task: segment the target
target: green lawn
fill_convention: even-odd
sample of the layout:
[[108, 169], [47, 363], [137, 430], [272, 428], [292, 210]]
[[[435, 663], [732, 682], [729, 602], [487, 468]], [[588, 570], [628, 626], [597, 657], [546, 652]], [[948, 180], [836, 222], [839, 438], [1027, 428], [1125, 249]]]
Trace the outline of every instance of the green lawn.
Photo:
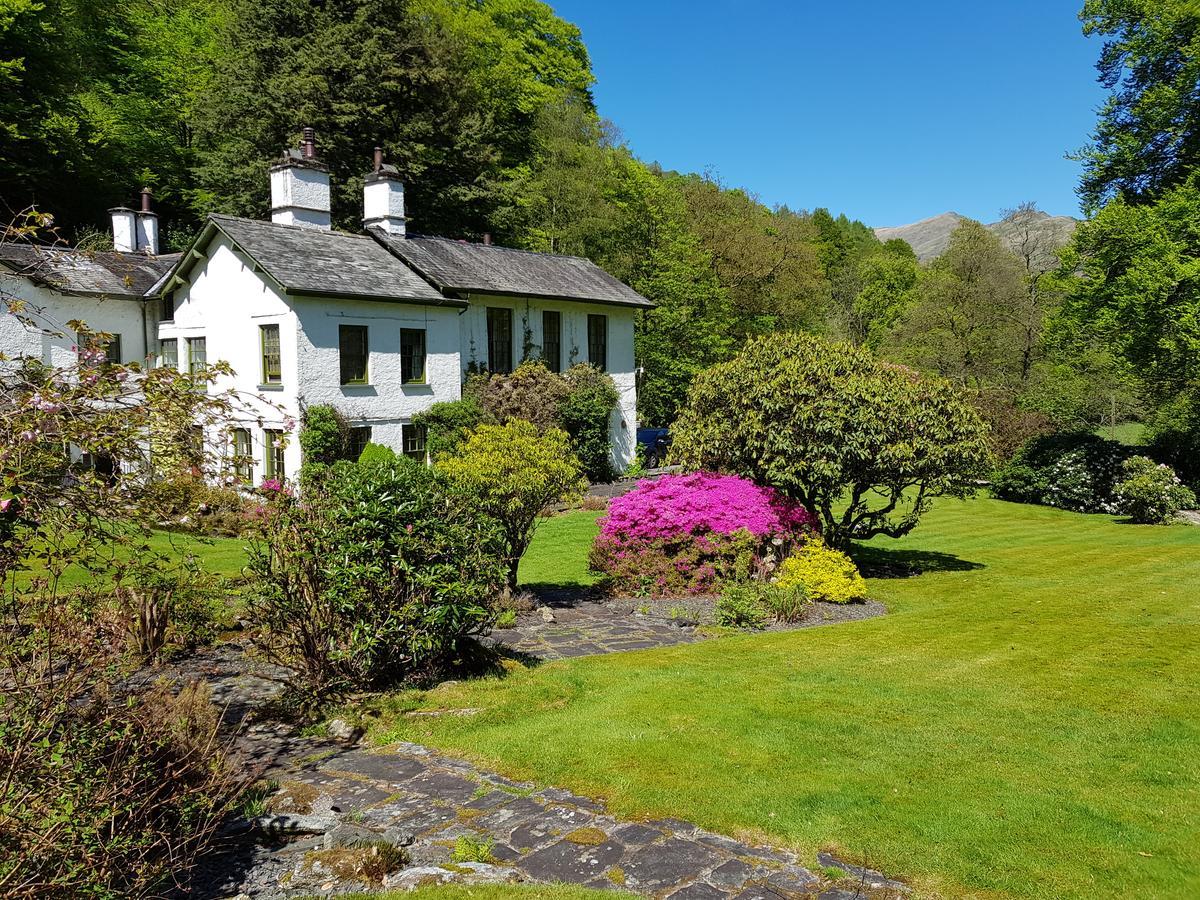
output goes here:
[[597, 577], [589, 572], [587, 566], [587, 550], [598, 531], [597, 521], [603, 513], [598, 511], [577, 510], [540, 521], [532, 545], [521, 561], [518, 575], [521, 585], [586, 586], [596, 583]]
[[[240, 576], [246, 563], [246, 541], [239, 538], [205, 538], [183, 533], [156, 531], [151, 534], [150, 543], [151, 550], [179, 557], [189, 552], [200, 558], [207, 570], [221, 576], [234, 578]], [[65, 572], [60, 585], [64, 589], [82, 586], [97, 576], [81, 568], [72, 568]], [[35, 572], [22, 572], [17, 575], [24, 584]]]
[[[942, 503], [913, 536], [898, 542], [879, 540], [877, 554], [923, 560], [931, 570], [917, 577], [871, 581], [872, 594], [889, 605], [888, 617], [795, 632], [726, 637], [696, 645], [572, 660], [512, 671], [509, 677], [446, 685], [424, 696], [424, 705], [482, 708], [478, 715], [400, 719], [375, 737], [413, 739], [466, 755], [511, 774], [604, 797], [620, 815], [678, 815], [731, 834], [761, 834], [810, 854], [827, 845], [913, 880], [923, 895], [1057, 897], [1200, 897], [1200, 528], [1123, 525], [1111, 518], [984, 500]], [[595, 514], [576, 512], [546, 522], [521, 572], [527, 580], [579, 580]]]

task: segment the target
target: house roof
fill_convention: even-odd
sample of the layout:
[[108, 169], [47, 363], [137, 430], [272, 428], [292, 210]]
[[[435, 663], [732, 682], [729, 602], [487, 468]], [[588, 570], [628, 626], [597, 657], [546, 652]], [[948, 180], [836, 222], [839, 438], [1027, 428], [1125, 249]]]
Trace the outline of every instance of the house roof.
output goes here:
[[110, 251], [88, 251], [40, 246], [26, 243], [0, 244], [0, 265], [39, 284], [64, 293], [142, 298], [180, 259], [180, 253], [152, 256], [141, 253], [121, 253]]
[[371, 233], [421, 274], [443, 290], [579, 300], [638, 308], [653, 308], [653, 303], [585, 258], [532, 252], [430, 236], [412, 235], [405, 237], [391, 235], [379, 228], [371, 228]]
[[201, 250], [217, 229], [224, 234], [287, 294], [370, 299], [463, 307], [467, 305], [465, 301], [446, 297], [370, 236], [211, 214], [208, 224], [165, 286], [182, 277], [202, 254]]

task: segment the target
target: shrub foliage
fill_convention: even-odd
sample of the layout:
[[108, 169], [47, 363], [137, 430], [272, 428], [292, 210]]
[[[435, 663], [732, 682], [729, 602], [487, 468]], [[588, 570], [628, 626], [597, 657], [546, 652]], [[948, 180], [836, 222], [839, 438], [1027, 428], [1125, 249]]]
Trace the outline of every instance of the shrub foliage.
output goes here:
[[820, 520], [827, 541], [835, 547], [880, 534], [898, 538], [912, 530], [935, 496], [966, 496], [990, 467], [987, 430], [974, 409], [945, 381], [876, 361], [868, 350], [799, 333], [788, 333], [752, 340], [734, 360], [712, 367], [698, 377], [674, 429], [672, 457], [687, 468], [738, 473], [798, 500]]
[[357, 689], [429, 674], [453, 657], [465, 636], [483, 631], [493, 619], [491, 600], [503, 583], [505, 551], [498, 524], [482, 512], [476, 500], [456, 493], [447, 479], [434, 469], [406, 459], [364, 465], [337, 463], [305, 492], [303, 503], [283, 493], [270, 500], [259, 531], [251, 545], [250, 570], [255, 579], [248, 612], [263, 628], [258, 640], [269, 657], [297, 673], [292, 685], [300, 699], [310, 704]]

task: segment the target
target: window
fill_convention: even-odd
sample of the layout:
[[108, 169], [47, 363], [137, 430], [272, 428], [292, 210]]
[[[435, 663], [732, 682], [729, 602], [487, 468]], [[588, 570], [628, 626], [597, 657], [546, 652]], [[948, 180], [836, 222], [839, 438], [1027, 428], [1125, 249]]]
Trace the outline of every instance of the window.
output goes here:
[[173, 321], [175, 308], [174, 297], [173, 293], [168, 292], [162, 297], [161, 316], [161, 321]]
[[402, 451], [405, 456], [424, 461], [426, 457], [426, 429], [424, 425], [410, 424], [403, 424], [402, 429]]
[[368, 330], [367, 326], [349, 325], [339, 325], [340, 380], [342, 384], [366, 384], [368, 379]]
[[260, 325], [260, 339], [262, 366], [262, 385], [282, 384], [280, 341], [279, 324]]
[[178, 369], [178, 339], [173, 338], [160, 340], [159, 345], [159, 366], [165, 368]]
[[284, 431], [275, 429], [264, 429], [264, 478], [283, 480], [286, 476], [285, 468]]
[[77, 332], [77, 346], [80, 351], [95, 349], [104, 351], [106, 362], [118, 365], [121, 361], [121, 335], [113, 334], [104, 339], [85, 330]]
[[426, 379], [425, 369], [426, 361], [426, 332], [422, 329], [409, 329], [401, 328], [401, 349], [402, 381], [406, 384], [424, 384]]
[[556, 311], [544, 311], [542, 317], [543, 332], [542, 345], [542, 357], [547, 368], [553, 372], [561, 372], [561, 314]]
[[500, 374], [509, 374], [512, 370], [512, 310], [505, 308], [487, 308], [488, 371]]
[[607, 371], [607, 315], [588, 314], [588, 359], [590, 363], [602, 371]]
[[196, 374], [207, 365], [206, 342], [206, 337], [187, 338], [188, 354], [188, 370], [189, 374]]
[[234, 474], [240, 481], [249, 483], [252, 479], [253, 454], [251, 442], [251, 434], [248, 428], [234, 428], [232, 434], [233, 452], [232, 466]]
[[367, 426], [362, 427], [353, 427], [349, 429], [347, 437], [346, 450], [346, 458], [351, 461], [357, 461], [361, 455], [366, 446], [371, 441], [371, 428]]

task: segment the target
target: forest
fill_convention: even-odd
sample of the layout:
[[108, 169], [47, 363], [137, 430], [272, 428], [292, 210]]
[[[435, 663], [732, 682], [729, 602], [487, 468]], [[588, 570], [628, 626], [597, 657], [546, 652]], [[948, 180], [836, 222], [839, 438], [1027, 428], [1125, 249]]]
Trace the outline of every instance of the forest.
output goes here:
[[356, 229], [362, 179], [376, 144], [404, 176], [413, 231], [473, 240], [487, 233], [506, 246], [587, 256], [658, 304], [640, 323], [637, 340], [642, 424], [670, 425], [696, 373], [733, 356], [752, 335], [798, 329], [866, 346], [893, 363], [940, 374], [958, 384], [991, 424], [995, 451], [1003, 459], [1036, 434], [1142, 422], [1160, 458], [1195, 483], [1200, 455], [1200, 128], [1198, 15], [1185, 0], [1087, 0], [1080, 16], [1085, 32], [1104, 39], [1097, 74], [1111, 96], [1082, 150], [1084, 220], [1065, 249], [1047, 245], [1035, 227], [1036, 207], [1017, 198], [1005, 215], [1005, 239], [971, 221], [957, 229], [945, 254], [923, 265], [904, 241], [880, 242], [868, 226], [825, 209], [770, 208], [712, 173], [679, 173], [640, 159], [595, 106], [589, 54], [580, 31], [537, 0], [183, 0], [0, 0], [0, 208], [10, 219], [31, 208], [52, 214], [64, 240], [90, 247], [103, 244], [106, 208], [128, 202], [144, 184], [153, 188], [168, 250], [183, 248], [208, 212], [265, 216], [267, 166], [306, 124], [316, 128], [333, 175], [335, 225]]

